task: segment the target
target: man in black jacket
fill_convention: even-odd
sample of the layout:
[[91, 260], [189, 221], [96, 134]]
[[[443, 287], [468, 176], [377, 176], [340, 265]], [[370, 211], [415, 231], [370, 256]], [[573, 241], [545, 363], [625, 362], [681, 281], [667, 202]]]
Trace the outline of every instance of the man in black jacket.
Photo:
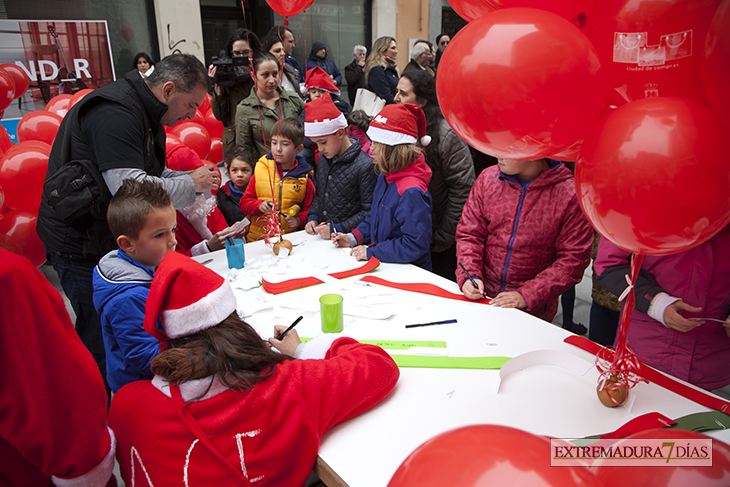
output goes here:
[[350, 101], [350, 105], [354, 106], [356, 94], [359, 88], [365, 88], [365, 81], [364, 70], [367, 54], [367, 47], [360, 45], [356, 45], [353, 50], [354, 61], [345, 67], [345, 76], [348, 87], [348, 96]]
[[[128, 72], [126, 77], [90, 93], [67, 113], [56, 136], [49, 159], [46, 183], [38, 217], [37, 232], [45, 246], [48, 259], [58, 274], [63, 288], [77, 316], [75, 327], [82, 341], [95, 358], [103, 377], [107, 376], [100, 322], [92, 301], [92, 271], [98, 260], [117, 246], [105, 220], [108, 201], [125, 179], [150, 180], [160, 182], [171, 196], [175, 207], [182, 208], [193, 204], [196, 193], [209, 190], [217, 185], [217, 174], [211, 165], [186, 174], [165, 169], [165, 134], [162, 125], [173, 126], [178, 122], [193, 117], [209, 89], [209, 79], [204, 65], [192, 55], [171, 55], [160, 61], [152, 75], [145, 80], [135, 71]], [[51, 198], [70, 186], [63, 177], [76, 161], [87, 161], [85, 177], [96, 180], [100, 195], [96, 195], [88, 209], [69, 211]], [[67, 197], [73, 202], [77, 195], [72, 193]]]

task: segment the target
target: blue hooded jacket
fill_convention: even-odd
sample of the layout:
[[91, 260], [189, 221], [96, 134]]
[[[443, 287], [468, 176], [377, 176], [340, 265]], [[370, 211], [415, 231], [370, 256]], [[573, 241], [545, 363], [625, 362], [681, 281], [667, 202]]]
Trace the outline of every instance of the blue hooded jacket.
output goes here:
[[140, 264], [121, 250], [114, 250], [105, 255], [94, 269], [93, 276], [93, 303], [100, 317], [106, 356], [107, 380], [112, 391], [116, 392], [127, 383], [140, 380], [151, 380], [153, 375], [150, 369], [150, 362], [159, 352], [159, 341], [144, 330], [143, 325], [146, 301], [154, 274], [154, 270]]
[[413, 163], [401, 171], [379, 176], [374, 190], [371, 209], [364, 221], [357, 226], [352, 232], [358, 244], [368, 244], [367, 257], [375, 257], [385, 263], [411, 263], [430, 271], [432, 267], [430, 250], [432, 237], [432, 198], [427, 189], [432, 173], [422, 156]]

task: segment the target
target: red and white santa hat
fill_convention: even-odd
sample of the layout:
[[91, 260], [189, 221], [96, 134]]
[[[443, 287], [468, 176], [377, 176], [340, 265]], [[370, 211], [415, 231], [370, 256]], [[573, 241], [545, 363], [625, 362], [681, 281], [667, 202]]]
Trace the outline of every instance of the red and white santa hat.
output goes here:
[[305, 122], [304, 126], [305, 136], [310, 137], [318, 137], [327, 136], [333, 134], [340, 128], [345, 128], [349, 125], [344, 115], [334, 104], [328, 92], [317, 99], [309, 102], [305, 104]]
[[[166, 254], [155, 273], [147, 298], [144, 321], [144, 329], [161, 342], [161, 350], [166, 348], [167, 338], [173, 339], [193, 334], [217, 325], [236, 310], [236, 299], [229, 283], [222, 277], [201, 264], [182, 254], [173, 251]], [[158, 319], [163, 331], [157, 328]]]
[[307, 71], [305, 77], [305, 89], [316, 88], [323, 90], [336, 95], [340, 95], [340, 91], [334, 83], [331, 76], [324, 71], [324, 70], [317, 66]]
[[391, 104], [384, 107], [372, 120], [367, 131], [367, 135], [373, 142], [377, 142], [392, 146], [402, 144], [415, 144], [420, 140], [421, 146], [427, 146], [432, 138], [426, 134], [426, 122], [424, 113], [418, 105], [407, 103], [401, 105]]

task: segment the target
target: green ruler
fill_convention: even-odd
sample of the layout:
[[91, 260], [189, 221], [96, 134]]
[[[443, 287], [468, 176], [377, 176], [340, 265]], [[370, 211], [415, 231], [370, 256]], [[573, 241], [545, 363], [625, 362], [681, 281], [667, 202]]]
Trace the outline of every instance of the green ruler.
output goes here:
[[393, 354], [391, 356], [399, 367], [430, 368], [472, 369], [500, 369], [504, 363], [511, 359], [510, 357], [462, 357], [405, 355]]
[[[369, 344], [379, 346], [384, 349], [397, 350], [406, 350], [415, 347], [446, 348], [447, 346], [446, 342], [442, 341], [408, 341], [386, 340], [363, 340], [357, 339], [358, 342], [365, 344]], [[300, 338], [304, 342], [309, 341], [313, 338]]]

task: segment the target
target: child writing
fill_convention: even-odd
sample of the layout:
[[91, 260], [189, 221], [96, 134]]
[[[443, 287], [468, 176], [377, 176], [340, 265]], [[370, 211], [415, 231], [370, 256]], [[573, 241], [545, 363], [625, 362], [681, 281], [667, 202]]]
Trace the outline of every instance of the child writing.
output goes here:
[[556, 314], [559, 296], [582, 279], [583, 273], [590, 261], [593, 231], [578, 205], [572, 172], [561, 162], [547, 159], [523, 161], [519, 160], [499, 159], [499, 165], [485, 169], [478, 177], [471, 191], [456, 229], [456, 245], [457, 259], [476, 281], [478, 288], [474, 287], [461, 268], [456, 269], [457, 281], [466, 297], [475, 300], [481, 299], [484, 295], [493, 296], [492, 306], [521, 309], [550, 323]]
[[256, 241], [266, 233], [264, 227], [267, 213], [278, 212], [282, 234], [293, 232], [302, 227], [315, 193], [314, 185], [311, 179], [312, 167], [297, 153], [301, 151], [304, 134], [302, 125], [295, 118], [285, 118], [273, 127], [270, 134], [271, 142], [271, 152], [259, 159], [245, 192], [240, 201], [240, 207], [243, 213], [250, 216], [251, 224], [247, 238], [248, 242]]
[[[117, 454], [123, 480], [130, 486], [133, 478], [145, 475], [151, 485], [175, 485], [184, 477], [190, 485], [237, 485], [276, 486], [305, 484], [317, 456], [321, 437], [330, 428], [366, 411], [384, 398], [395, 386], [400, 372], [391, 357], [378, 346], [361, 344], [350, 338], [328, 333], [303, 344], [293, 329], [281, 340], [270, 338], [268, 343], [236, 315], [236, 299], [228, 282], [214, 272], [182, 255], [169, 253], [159, 267], [150, 290], [144, 328], [160, 339], [162, 352], [152, 362], [153, 380], [129, 384], [113, 397], [109, 415], [109, 425], [117, 434]], [[286, 327], [276, 326], [273, 333], [278, 337]], [[295, 357], [321, 359], [296, 361]]]
[[337, 232], [332, 235], [333, 243], [340, 247], [354, 247], [351, 252], [359, 261], [375, 257], [384, 262], [395, 263], [411, 263], [431, 271], [430, 248], [432, 233], [431, 220], [432, 210], [431, 196], [427, 190], [432, 173], [425, 161], [420, 149], [414, 145], [420, 136], [421, 145], [428, 145], [431, 138], [425, 135], [426, 120], [421, 108], [413, 104], [387, 105], [371, 122], [367, 134], [373, 142], [376, 163], [380, 171], [374, 192], [371, 209], [364, 221], [348, 234]]
[[111, 390], [116, 393], [122, 386], [130, 382], [151, 378], [150, 361], [160, 351], [156, 340], [143, 329], [143, 321], [146, 301], [155, 271], [165, 254], [175, 249], [177, 243], [175, 233], [177, 228], [176, 213], [168, 194], [158, 183], [128, 179], [124, 181], [109, 203], [107, 221], [120, 249], [105, 254], [93, 271], [93, 301], [101, 322], [106, 357], [107, 379]]
[[316, 178], [318, 190], [315, 195], [309, 210], [305, 230], [311, 234], [317, 234], [329, 240], [333, 229], [338, 232], [350, 232], [364, 220], [370, 209], [373, 191], [377, 180], [372, 164], [372, 158], [363, 152], [359, 141], [346, 135], [347, 122], [344, 115], [333, 104], [328, 93], [306, 105], [305, 135], [311, 138], [317, 145], [320, 154]]
[[239, 221], [243, 220], [245, 216], [240, 208], [240, 200], [247, 187], [249, 181], [253, 173], [255, 162], [248, 152], [241, 151], [234, 154], [230, 159], [226, 161], [226, 167], [229, 177], [229, 181], [224, 185], [220, 189], [216, 195], [218, 203], [218, 207], [223, 214], [228, 225], [232, 225]]
[[[178, 226], [176, 234], [177, 242], [176, 251], [190, 256], [195, 256], [223, 249], [227, 237], [240, 238], [245, 234], [245, 227], [241, 224], [235, 224], [229, 227], [222, 212], [217, 208], [217, 198], [204, 193], [196, 195], [193, 205], [177, 210], [177, 220]], [[204, 164], [198, 155], [190, 149], [184, 146], [174, 146], [167, 151], [167, 167], [175, 171], [191, 171], [203, 166]]]

